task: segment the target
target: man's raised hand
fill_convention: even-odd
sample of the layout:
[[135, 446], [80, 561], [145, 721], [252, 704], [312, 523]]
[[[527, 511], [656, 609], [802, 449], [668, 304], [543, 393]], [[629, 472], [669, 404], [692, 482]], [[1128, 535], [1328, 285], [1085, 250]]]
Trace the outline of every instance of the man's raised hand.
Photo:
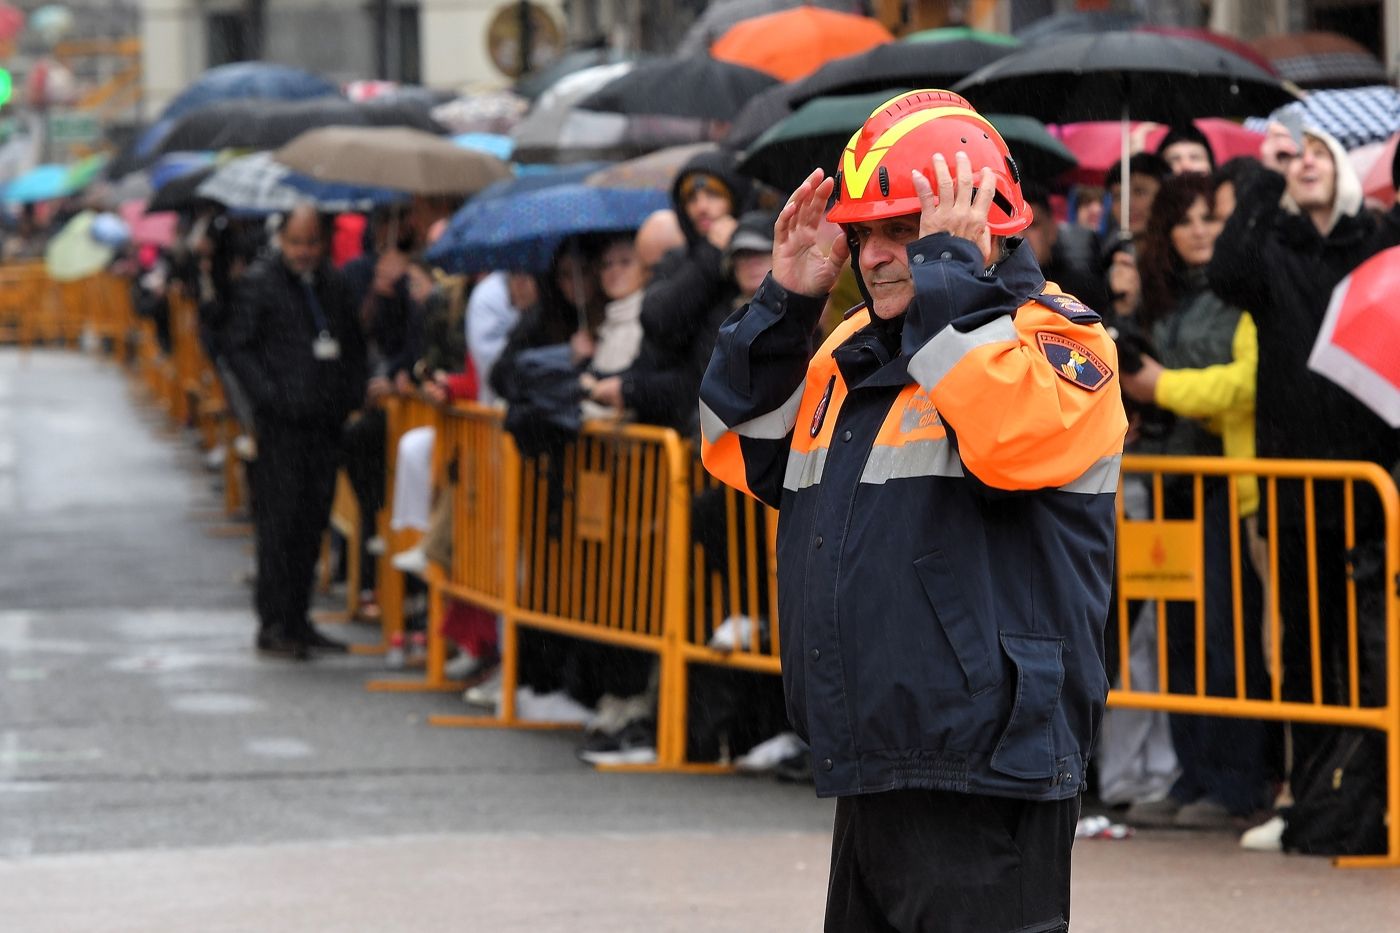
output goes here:
[[820, 243], [822, 215], [834, 186], [834, 179], [824, 177], [822, 169], [818, 168], [794, 191], [775, 223], [772, 274], [775, 281], [787, 291], [814, 297], [825, 297], [829, 294], [850, 254], [844, 234], [838, 236], [829, 244]]
[[945, 157], [939, 152], [933, 156], [934, 179], [938, 187], [936, 196], [927, 176], [918, 171], [912, 172], [913, 184], [921, 202], [920, 237], [938, 233], [946, 233], [966, 239], [977, 245], [983, 254], [984, 262], [991, 263], [991, 236], [987, 224], [988, 215], [995, 193], [995, 176], [990, 168], [983, 168], [978, 184], [974, 186], [970, 159], [960, 150], [956, 155], [956, 182], [950, 173]]

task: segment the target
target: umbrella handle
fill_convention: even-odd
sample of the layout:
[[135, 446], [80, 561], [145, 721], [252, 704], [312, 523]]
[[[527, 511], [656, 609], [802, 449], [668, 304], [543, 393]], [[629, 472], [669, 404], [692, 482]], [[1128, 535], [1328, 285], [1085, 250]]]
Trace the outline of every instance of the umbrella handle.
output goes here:
[[1128, 163], [1130, 159], [1130, 130], [1128, 104], [1124, 102], [1120, 125], [1121, 145], [1119, 215], [1119, 223], [1120, 237], [1131, 238], [1129, 226], [1130, 175]]

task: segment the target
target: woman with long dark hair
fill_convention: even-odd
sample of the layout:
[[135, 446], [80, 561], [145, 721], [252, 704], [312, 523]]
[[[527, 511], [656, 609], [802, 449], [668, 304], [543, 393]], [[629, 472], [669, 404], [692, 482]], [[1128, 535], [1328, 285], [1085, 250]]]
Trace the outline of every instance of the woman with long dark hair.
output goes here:
[[[1153, 348], [1138, 372], [1121, 376], [1124, 393], [1135, 401], [1165, 410], [1176, 416], [1165, 430], [1137, 442], [1136, 453], [1252, 457], [1257, 347], [1252, 319], [1210, 291], [1205, 274], [1223, 225], [1215, 210], [1216, 183], [1209, 175], [1187, 174], [1167, 179], [1157, 195], [1145, 233], [1140, 264], [1143, 288], [1140, 326]], [[1206, 478], [1202, 501], [1197, 501], [1190, 477], [1167, 477], [1163, 485], [1162, 515], [1169, 519], [1200, 518], [1204, 532], [1205, 695], [1235, 696], [1235, 614], [1231, 579], [1232, 547], [1240, 560], [1247, 696], [1261, 696], [1265, 687], [1259, 623], [1262, 593], [1251, 567], [1243, 519], [1258, 509], [1257, 485], [1238, 482], [1239, 526], [1231, 528], [1228, 481]], [[1258, 720], [1171, 715], [1171, 734], [1182, 773], [1165, 801], [1134, 805], [1128, 816], [1141, 822], [1196, 827], [1238, 828], [1268, 805], [1267, 732]], [[1197, 693], [1195, 656], [1196, 604], [1173, 601], [1167, 605], [1168, 685], [1173, 694]]]

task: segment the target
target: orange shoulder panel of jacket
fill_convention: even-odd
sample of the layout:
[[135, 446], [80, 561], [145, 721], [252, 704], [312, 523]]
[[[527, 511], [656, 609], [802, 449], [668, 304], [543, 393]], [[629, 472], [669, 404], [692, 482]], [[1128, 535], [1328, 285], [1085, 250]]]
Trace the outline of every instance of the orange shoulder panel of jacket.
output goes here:
[[1015, 326], [1019, 340], [980, 345], [967, 352], [935, 387], [932, 394], [941, 414], [957, 434], [962, 461], [980, 480], [996, 488], [1015, 490], [1059, 487], [1078, 478], [1102, 458], [1122, 453], [1127, 424], [1118, 382], [1116, 348], [1102, 324], [1078, 324], [1035, 301], [1028, 301], [1017, 311]]

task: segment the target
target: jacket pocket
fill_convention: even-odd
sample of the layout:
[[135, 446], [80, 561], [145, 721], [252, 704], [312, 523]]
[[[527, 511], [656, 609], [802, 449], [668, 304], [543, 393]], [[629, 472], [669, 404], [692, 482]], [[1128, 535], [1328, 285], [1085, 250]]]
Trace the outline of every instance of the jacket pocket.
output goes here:
[[1060, 636], [1003, 633], [999, 635], [1002, 647], [1016, 668], [1016, 688], [1013, 708], [1006, 728], [990, 760], [992, 769], [1009, 776], [1031, 780], [1052, 778], [1056, 772], [1052, 735], [1053, 717], [1058, 706], [1064, 679], [1063, 652], [1065, 639]]
[[969, 692], [974, 698], [997, 684], [998, 678], [992, 666], [990, 652], [979, 621], [972, 611], [961, 585], [941, 550], [934, 551], [913, 563], [920, 581], [966, 679]]

